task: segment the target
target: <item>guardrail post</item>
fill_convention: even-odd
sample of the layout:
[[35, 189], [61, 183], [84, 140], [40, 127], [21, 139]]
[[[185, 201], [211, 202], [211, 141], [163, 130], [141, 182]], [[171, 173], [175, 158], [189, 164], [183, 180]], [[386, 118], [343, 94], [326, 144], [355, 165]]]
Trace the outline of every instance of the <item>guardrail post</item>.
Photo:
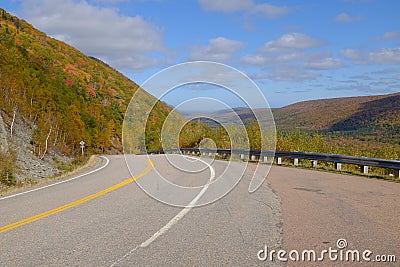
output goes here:
[[294, 166], [298, 166], [299, 164], [299, 159], [298, 158], [294, 158]]
[[263, 156], [262, 158], [262, 162], [265, 163], [269, 162], [268, 161], [268, 157], [267, 156]]
[[366, 166], [362, 165], [361, 168], [362, 173], [364, 174], [368, 174], [368, 166]]
[[316, 168], [317, 166], [317, 160], [312, 160], [312, 167]]
[[338, 171], [341, 171], [342, 167], [342, 164], [341, 163], [337, 163], [336, 161], [335, 165], [335, 169]]
[[256, 156], [255, 155], [251, 155], [251, 161], [256, 161]]
[[400, 178], [400, 170], [399, 169], [395, 169], [397, 170], [394, 170], [394, 174], [395, 178]]
[[245, 160], [245, 155], [244, 154], [240, 154], [240, 158], [241, 160]]
[[277, 157], [277, 165], [282, 165], [282, 158], [281, 157]]

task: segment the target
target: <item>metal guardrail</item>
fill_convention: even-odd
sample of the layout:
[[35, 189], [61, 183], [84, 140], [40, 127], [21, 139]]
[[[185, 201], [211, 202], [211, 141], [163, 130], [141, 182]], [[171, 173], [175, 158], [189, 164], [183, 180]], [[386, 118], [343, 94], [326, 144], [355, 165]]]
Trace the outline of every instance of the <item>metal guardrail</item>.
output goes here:
[[282, 158], [290, 159], [294, 159], [294, 165], [298, 165], [298, 159], [304, 159], [313, 161], [313, 166], [316, 167], [318, 161], [331, 162], [335, 163], [336, 169], [341, 171], [341, 164], [352, 164], [361, 166], [362, 173], [368, 173], [368, 166], [374, 167], [385, 168], [395, 170], [395, 176], [400, 179], [400, 160], [392, 160], [372, 158], [348, 156], [336, 154], [323, 154], [319, 153], [297, 152], [274, 151], [264, 150], [253, 150], [231, 149], [217, 149], [181, 148], [179, 149], [171, 149], [152, 151], [146, 154], [180, 153], [191, 153], [197, 154], [204, 153], [208, 154], [229, 155], [235, 154], [240, 155], [242, 159], [248, 158], [251, 160], [255, 160], [266, 161], [267, 158], [274, 157], [279, 165], [282, 163]]

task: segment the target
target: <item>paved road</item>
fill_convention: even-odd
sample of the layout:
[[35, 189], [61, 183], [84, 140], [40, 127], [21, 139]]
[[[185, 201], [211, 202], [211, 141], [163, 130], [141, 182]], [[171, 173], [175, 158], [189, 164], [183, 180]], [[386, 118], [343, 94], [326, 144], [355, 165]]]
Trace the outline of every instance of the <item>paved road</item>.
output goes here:
[[[233, 266], [265, 266], [257, 257], [257, 252], [265, 245], [276, 249], [280, 247], [281, 233], [281, 216], [279, 199], [266, 184], [254, 194], [249, 194], [247, 191], [252, 172], [247, 170], [243, 179], [227, 196], [212, 204], [191, 209], [170, 206], [155, 200], [142, 191], [132, 179], [126, 179], [132, 176], [127, 169], [123, 156], [109, 156], [109, 165], [99, 171], [68, 182], [11, 198], [0, 200], [0, 266], [7, 266], [176, 266], [228, 265]], [[204, 185], [210, 178], [211, 169], [206, 167], [200, 173], [190, 174], [169, 166], [164, 156], [151, 156], [151, 160], [156, 168], [152, 168], [145, 156], [131, 156], [129, 160], [137, 179], [149, 179], [160, 172], [169, 180], [185, 186]], [[217, 161], [211, 164], [217, 178], [225, 170], [227, 162]], [[234, 162], [231, 166], [232, 175], [240, 172], [244, 163]], [[181, 156], [174, 156], [176, 161], [186, 162]], [[172, 222], [180, 215], [178, 223]], [[163, 235], [156, 235], [160, 230]], [[106, 163], [104, 159], [99, 165]], [[202, 163], [192, 162], [198, 165]]]
[[[331, 173], [316, 172], [311, 170], [298, 169], [278, 167], [274, 167], [268, 177], [268, 183], [280, 197], [282, 201], [283, 225], [283, 248], [288, 251], [294, 249], [298, 250], [313, 249], [319, 252], [330, 247], [337, 249], [336, 245], [337, 239], [345, 239], [348, 245], [344, 250], [358, 250], [362, 252], [367, 249], [373, 252], [370, 258], [374, 260], [374, 255], [395, 255], [397, 260], [395, 263], [388, 263], [366, 262], [360, 263], [325, 260], [311, 266], [400, 266], [400, 184], [379, 180], [355, 176], [350, 176]], [[305, 266], [304, 261], [297, 264], [290, 262], [290, 266]]]
[[[313, 249], [318, 252], [329, 247], [336, 248], [336, 239], [343, 238], [347, 239], [349, 249], [370, 249], [376, 254], [396, 254], [399, 258], [400, 232], [398, 219], [400, 215], [400, 185], [383, 181], [291, 168], [273, 167], [266, 183], [255, 193], [249, 194], [247, 190], [255, 165], [248, 165], [243, 179], [229, 194], [213, 204], [192, 208], [173, 207], [155, 200], [142, 191], [134, 181], [126, 166], [123, 156], [109, 156], [108, 160], [104, 159], [93, 169], [103, 166], [110, 160], [107, 166], [98, 171], [64, 183], [7, 199], [0, 199], [0, 266], [213, 266], [282, 266], [279, 262], [258, 261], [257, 253], [267, 245], [269, 252], [274, 249], [296, 250]], [[166, 179], [182, 186], [197, 186], [206, 184], [215, 172], [215, 177], [219, 177], [226, 169], [228, 162], [216, 161], [209, 167], [201, 161], [188, 161], [180, 156], [174, 156], [173, 160], [184, 166], [204, 167], [197, 173], [187, 173], [169, 165], [164, 155], [154, 155], [149, 162], [145, 156], [129, 156], [128, 162], [133, 168], [135, 179], [150, 181], [161, 173]], [[315, 263], [301, 262], [296, 266], [345, 266], [343, 262], [324, 261]], [[244, 163], [233, 162], [226, 173], [227, 177], [237, 175], [244, 167]], [[352, 262], [346, 266], [369, 266], [366, 262], [358, 264]], [[176, 197], [191, 203], [187, 195], [182, 194]], [[375, 266], [397, 266], [382, 263]], [[297, 265], [289, 261], [288, 266]], [[158, 183], [155, 188], [164, 186]], [[195, 201], [201, 201], [203, 195]]]

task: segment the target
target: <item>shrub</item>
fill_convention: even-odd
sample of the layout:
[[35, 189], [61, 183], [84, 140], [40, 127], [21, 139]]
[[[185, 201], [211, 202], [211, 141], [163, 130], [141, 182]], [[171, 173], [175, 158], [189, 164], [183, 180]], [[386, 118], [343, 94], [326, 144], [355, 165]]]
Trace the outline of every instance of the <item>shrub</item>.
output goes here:
[[0, 151], [0, 183], [1, 183], [8, 186], [12, 186], [16, 184], [16, 177], [14, 176], [15, 164], [16, 157], [15, 152], [11, 151], [7, 153], [3, 152]]

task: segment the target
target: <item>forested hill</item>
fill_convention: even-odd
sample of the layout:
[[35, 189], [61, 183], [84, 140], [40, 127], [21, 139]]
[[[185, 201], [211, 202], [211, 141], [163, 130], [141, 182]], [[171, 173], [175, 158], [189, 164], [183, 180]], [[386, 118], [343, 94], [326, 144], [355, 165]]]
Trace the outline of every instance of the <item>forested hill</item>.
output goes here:
[[[334, 132], [339, 132], [351, 135], [353, 134], [389, 136], [389, 137], [400, 136], [400, 93], [386, 95], [368, 96], [337, 98], [306, 101], [297, 103], [280, 108], [273, 108], [272, 110], [277, 128], [281, 131], [286, 131], [296, 129], [303, 131]], [[230, 110], [222, 110], [211, 114], [224, 124], [228, 125], [234, 123], [235, 113], [243, 120], [245, 124], [249, 124], [255, 120], [253, 112], [259, 114], [263, 109], [255, 109], [252, 111], [246, 108], [235, 108], [234, 111]]]
[[[2, 184], [13, 185], [18, 182], [47, 177], [61, 172], [72, 161], [80, 159], [80, 141], [84, 140], [86, 144], [86, 155], [97, 153], [122, 153], [122, 129], [125, 112], [131, 98], [135, 92], [140, 92], [134, 103], [135, 111], [150, 118], [145, 126], [132, 125], [128, 130], [132, 130], [131, 135], [136, 135], [135, 128], [146, 127], [146, 145], [148, 149], [157, 149], [161, 147], [159, 138], [162, 124], [171, 108], [141, 89], [133, 82], [114, 69], [98, 59], [87, 56], [71, 46], [54, 39], [39, 31], [26, 22], [0, 9], [0, 193]], [[129, 151], [134, 152], [145, 148], [132, 141], [128, 143]], [[157, 103], [150, 114], [152, 103]]]
[[350, 131], [354, 131], [378, 135], [384, 133], [400, 134], [400, 92], [394, 94], [373, 96], [355, 97], [315, 100], [302, 102], [294, 104], [278, 109], [273, 110], [276, 122], [279, 128], [286, 129], [297, 128], [303, 130], [334, 131], [339, 131], [343, 132]]
[[[49, 37], [44, 33], [37, 30], [25, 21], [19, 19], [0, 9], [0, 100], [1, 114], [6, 124], [10, 127], [15, 114], [16, 119], [32, 127], [32, 144], [35, 155], [42, 157], [50, 148], [71, 155], [79, 153], [79, 140], [85, 140], [87, 148], [93, 152], [112, 151], [121, 151], [121, 130], [125, 109], [138, 85], [104, 63], [97, 59], [87, 56], [70, 46], [64, 43]], [[155, 113], [162, 117], [167, 114], [170, 108], [162, 103], [156, 106]], [[143, 103], [139, 103], [138, 109], [143, 108], [152, 96], [144, 92]]]

